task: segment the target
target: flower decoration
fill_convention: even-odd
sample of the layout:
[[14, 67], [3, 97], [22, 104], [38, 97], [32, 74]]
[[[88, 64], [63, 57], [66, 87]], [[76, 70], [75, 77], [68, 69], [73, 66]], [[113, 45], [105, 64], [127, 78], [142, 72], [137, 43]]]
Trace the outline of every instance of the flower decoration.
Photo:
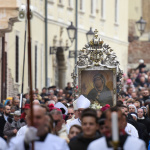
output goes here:
[[98, 101], [94, 101], [90, 106], [90, 108], [96, 109], [97, 110], [102, 108], [102, 107]]

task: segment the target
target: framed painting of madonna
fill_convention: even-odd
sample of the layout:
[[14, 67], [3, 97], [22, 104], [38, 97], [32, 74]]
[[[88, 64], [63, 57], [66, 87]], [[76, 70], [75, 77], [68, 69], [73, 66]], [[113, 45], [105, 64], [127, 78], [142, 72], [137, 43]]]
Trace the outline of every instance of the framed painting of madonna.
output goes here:
[[[94, 106], [92, 107], [94, 107], [100, 104], [100, 106], [104, 106], [104, 105], [108, 104], [112, 106], [116, 105], [117, 97], [122, 88], [121, 80], [123, 73], [119, 66], [120, 64], [117, 58], [117, 56], [113, 49], [99, 37], [98, 32], [95, 28], [93, 39], [85, 45], [82, 49], [77, 62], [74, 70], [72, 74], [73, 82], [73, 95], [74, 99], [82, 94], [83, 95], [89, 99]], [[76, 88], [77, 86], [78, 84], [78, 89]]]
[[80, 94], [84, 95], [86, 97], [93, 103], [97, 102], [100, 103], [101, 106], [105, 106], [103, 105], [108, 104], [111, 106], [115, 105], [116, 103], [116, 68], [114, 68], [112, 69], [100, 66], [95, 66], [91, 68], [82, 69], [78, 68], [79, 72], [78, 76], [79, 82], [78, 80], [79, 90]]

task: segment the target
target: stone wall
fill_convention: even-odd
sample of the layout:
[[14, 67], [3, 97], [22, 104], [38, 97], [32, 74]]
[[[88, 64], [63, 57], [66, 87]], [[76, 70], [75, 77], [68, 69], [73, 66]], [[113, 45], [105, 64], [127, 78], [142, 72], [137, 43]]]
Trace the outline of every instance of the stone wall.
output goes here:
[[129, 43], [128, 56], [129, 54], [128, 61], [129, 65], [132, 69], [132, 67], [136, 67], [138, 64], [139, 59], [143, 59], [147, 65], [149, 69], [150, 67], [150, 42], [146, 41], [143, 41], [135, 40]]
[[17, 95], [18, 93], [19, 95], [19, 93], [18, 89], [20, 85], [19, 84], [15, 84], [14, 81], [13, 77], [12, 79], [11, 69], [7, 69], [7, 97], [13, 97]]
[[[135, 22], [138, 20], [134, 19], [129, 19], [128, 24], [129, 29], [128, 36], [129, 43], [128, 52], [128, 64], [129, 68], [134, 68], [138, 66], [138, 63], [139, 59], [143, 59], [147, 65], [147, 68], [150, 68], [150, 41], [149, 43], [148, 38], [147, 36], [145, 40], [144, 37], [149, 35], [146, 33], [150, 32], [150, 21], [149, 12], [150, 4], [150, 0], [143, 0], [141, 1], [142, 7], [142, 15], [141, 15], [146, 22], [147, 22], [145, 30], [145, 32], [142, 37], [139, 38], [142, 39], [143, 37], [144, 41], [141, 41], [139, 40], [137, 35], [139, 32], [137, 31]], [[139, 18], [140, 20], [140, 15]]]
[[142, 6], [143, 10], [142, 8], [143, 12], [142, 11], [143, 14], [142, 15], [144, 20], [147, 22], [145, 32], [150, 32], [150, 21], [149, 12], [150, 4], [150, 0], [142, 0]]

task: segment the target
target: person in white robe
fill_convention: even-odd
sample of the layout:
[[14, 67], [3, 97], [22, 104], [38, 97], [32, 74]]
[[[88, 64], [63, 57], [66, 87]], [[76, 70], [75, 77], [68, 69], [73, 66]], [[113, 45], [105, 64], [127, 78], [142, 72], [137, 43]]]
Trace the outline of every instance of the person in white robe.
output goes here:
[[67, 120], [66, 123], [69, 125], [71, 121], [76, 120], [74, 119], [78, 118], [78, 114], [77, 110], [78, 112], [77, 103], [76, 105], [77, 101], [76, 99], [73, 103], [74, 114], [72, 118]]
[[[34, 149], [37, 150], [69, 150], [69, 148], [66, 141], [62, 139], [55, 135], [53, 135], [48, 133], [44, 141], [34, 141]], [[10, 141], [8, 150], [25, 150], [24, 141], [26, 137], [24, 136], [18, 136], [14, 138]], [[32, 150], [31, 141], [29, 145], [29, 150]]]
[[0, 137], [0, 150], [7, 150], [8, 146], [4, 139]]
[[139, 137], [137, 129], [131, 124], [129, 123], [127, 123], [127, 126], [125, 128], [126, 133], [134, 137], [138, 138]]
[[[146, 148], [145, 143], [141, 140], [137, 138], [131, 137], [133, 136], [128, 136], [125, 143], [124, 142], [123, 149], [126, 150], [146, 150]], [[114, 148], [110, 147], [107, 146], [106, 139], [107, 138], [104, 137], [100, 138], [94, 141], [89, 145], [87, 150], [101, 150], [99, 149], [106, 150], [114, 150]]]
[[[107, 150], [111, 150], [115, 149], [113, 147], [112, 141], [114, 138], [115, 135], [115, 141], [117, 138], [119, 143], [118, 147], [120, 147], [117, 149], [130, 150], [146, 150], [146, 146], [144, 141], [138, 138], [136, 138], [127, 134], [126, 133], [124, 130], [126, 123], [126, 116], [125, 118], [121, 111], [118, 107], [112, 107], [106, 111], [106, 118], [105, 122], [108, 129], [107, 133], [102, 137], [90, 143], [90, 144], [87, 149], [88, 150], [100, 150], [98, 149]], [[117, 126], [116, 125], [114, 126], [114, 121], [112, 125], [112, 119], [115, 119], [113, 118], [112, 117], [112, 113], [114, 113], [115, 112], [117, 114], [118, 122], [115, 122], [117, 124], [118, 128], [119, 134], [115, 133], [118, 131], [117, 130], [113, 128]], [[113, 131], [111, 130], [114, 129]], [[114, 132], [115, 130], [116, 132]]]
[[22, 127], [18, 130], [18, 131], [16, 136], [24, 136], [28, 128], [28, 126], [26, 125]]
[[[15, 137], [11, 139], [8, 150], [24, 150], [29, 149], [27, 150], [32, 150], [32, 142], [34, 142], [34, 149], [37, 150], [69, 150], [69, 148], [66, 141], [65, 140], [60, 138], [57, 136], [50, 133], [49, 132], [49, 121], [48, 121], [46, 116], [46, 112], [45, 108], [44, 108], [39, 105], [34, 105], [33, 108], [33, 113], [34, 111], [33, 118], [33, 126], [31, 126], [30, 120], [27, 129], [27, 130], [24, 135], [18, 136]], [[31, 118], [29, 114], [31, 113], [27, 114], [27, 117]]]
[[81, 119], [80, 121], [81, 117], [81, 114], [84, 109], [89, 108], [89, 107], [91, 103], [87, 98], [82, 95], [77, 99], [77, 103], [75, 104], [77, 104], [78, 112], [78, 117], [79, 118], [75, 119], [65, 126], [67, 126], [67, 132], [69, 135], [69, 131], [71, 126], [76, 124], [77, 125], [81, 126]]

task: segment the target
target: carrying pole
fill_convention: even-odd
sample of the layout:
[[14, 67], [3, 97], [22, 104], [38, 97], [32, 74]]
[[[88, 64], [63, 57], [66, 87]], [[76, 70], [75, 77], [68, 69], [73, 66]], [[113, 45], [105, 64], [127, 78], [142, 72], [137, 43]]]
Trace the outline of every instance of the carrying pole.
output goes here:
[[22, 79], [22, 85], [21, 89], [20, 102], [20, 110], [22, 114], [22, 112], [23, 98], [24, 84], [24, 75], [25, 65], [25, 61], [26, 47], [26, 40], [27, 26], [27, 16], [25, 19], [25, 29], [24, 42], [24, 49], [23, 62], [23, 66]]
[[[33, 93], [32, 89], [33, 91], [32, 84], [32, 64], [31, 59], [32, 61], [31, 56], [31, 35], [30, 20], [30, 0], [27, 0], [27, 13], [28, 27], [28, 60], [29, 74], [29, 80], [30, 86], [29, 84], [30, 88], [30, 104], [31, 112], [30, 110], [31, 114], [31, 126], [33, 126]], [[34, 144], [32, 141], [32, 150], [34, 150]]]

